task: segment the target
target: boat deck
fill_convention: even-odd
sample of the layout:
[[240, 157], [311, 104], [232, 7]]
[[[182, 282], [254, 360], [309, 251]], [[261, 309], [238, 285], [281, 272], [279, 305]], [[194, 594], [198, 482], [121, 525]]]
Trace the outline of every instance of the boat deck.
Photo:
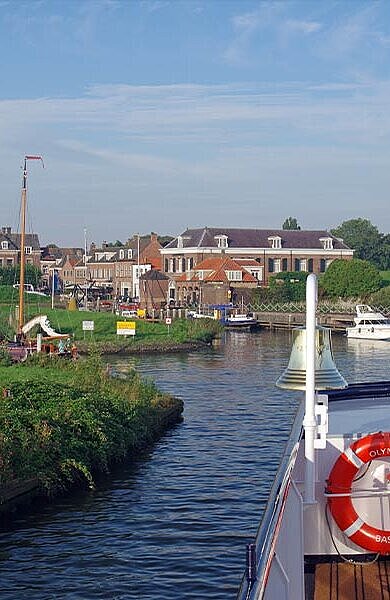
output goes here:
[[311, 586], [311, 593], [307, 594], [307, 599], [314, 600], [390, 600], [390, 563], [389, 559], [383, 558], [373, 563], [361, 564], [356, 565], [343, 562], [320, 563], [315, 565], [314, 570], [314, 579]]

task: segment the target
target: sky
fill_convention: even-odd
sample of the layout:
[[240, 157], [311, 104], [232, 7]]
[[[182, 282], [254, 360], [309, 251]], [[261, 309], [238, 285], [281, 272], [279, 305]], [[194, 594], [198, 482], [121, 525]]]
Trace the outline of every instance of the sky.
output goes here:
[[65, 246], [84, 246], [84, 228], [89, 242], [124, 240], [138, 232], [177, 236], [188, 227], [248, 227], [280, 229], [287, 216], [296, 217], [302, 229], [330, 229], [351, 218], [369, 219], [382, 233], [390, 232], [390, 1], [350, 1], [157, 0], [0, 0], [0, 225], [18, 226], [23, 157], [27, 154], [43, 155], [45, 168], [35, 161], [28, 164], [28, 229], [39, 234], [41, 245], [52, 242]]

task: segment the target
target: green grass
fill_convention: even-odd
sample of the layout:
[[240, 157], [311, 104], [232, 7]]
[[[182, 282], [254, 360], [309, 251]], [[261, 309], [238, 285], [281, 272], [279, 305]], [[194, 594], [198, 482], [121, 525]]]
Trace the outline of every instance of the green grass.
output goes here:
[[75, 362], [35, 355], [28, 363], [10, 367], [0, 367], [0, 385], [8, 393], [0, 398], [0, 487], [19, 481], [35, 479], [44, 493], [51, 495], [69, 487], [76, 483], [92, 487], [94, 474], [109, 470], [111, 464], [122, 459], [130, 452], [145, 446], [158, 437], [168, 425], [179, 418], [183, 405], [181, 401], [159, 391], [154, 384], [141, 378], [134, 372], [130, 372], [126, 380], [113, 379], [108, 377], [98, 354], [94, 353], [86, 360]]
[[388, 285], [390, 285], [390, 270], [386, 270], [388, 271], [380, 271], [380, 273], [382, 280], [383, 284], [387, 286]]
[[[52, 326], [58, 333], [68, 334], [78, 342], [116, 345], [122, 347], [130, 347], [158, 345], [169, 345], [200, 341], [208, 343], [221, 331], [220, 323], [209, 319], [201, 320], [175, 319], [169, 327], [164, 322], [151, 322], [136, 318], [136, 335], [127, 337], [116, 335], [116, 323], [125, 319], [112, 313], [84, 311], [70, 311], [63, 309], [51, 309], [50, 302], [43, 302], [27, 303], [26, 308], [26, 321], [38, 314], [46, 314]], [[10, 304], [0, 302], [0, 332], [3, 336], [12, 337], [16, 322], [15, 311]], [[83, 320], [94, 321], [94, 329], [92, 333], [83, 331], [82, 324]], [[32, 331], [33, 337], [36, 332]]]

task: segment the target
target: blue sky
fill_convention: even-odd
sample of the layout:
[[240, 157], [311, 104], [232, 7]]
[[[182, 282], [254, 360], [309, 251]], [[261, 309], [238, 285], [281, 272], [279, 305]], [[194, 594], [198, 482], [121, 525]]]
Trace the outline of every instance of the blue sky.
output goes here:
[[0, 164], [1, 224], [17, 227], [21, 180], [20, 168], [24, 154], [43, 154], [46, 169], [32, 162], [29, 169], [29, 227], [40, 234], [41, 244], [52, 241], [64, 245], [83, 245], [85, 226], [90, 241], [125, 239], [137, 231], [177, 235], [187, 227], [220, 226], [280, 228], [286, 216], [296, 217], [303, 229], [329, 229], [355, 216], [369, 219], [384, 233], [389, 232], [390, 148], [390, 1], [303, 1], [265, 2], [238, 0], [0, 0]]

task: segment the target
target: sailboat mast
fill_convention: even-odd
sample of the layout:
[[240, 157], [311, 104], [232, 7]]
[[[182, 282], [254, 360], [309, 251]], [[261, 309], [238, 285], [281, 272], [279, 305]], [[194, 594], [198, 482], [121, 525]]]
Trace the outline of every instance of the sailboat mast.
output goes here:
[[25, 276], [25, 242], [26, 218], [27, 196], [27, 160], [40, 160], [44, 166], [43, 160], [41, 156], [25, 156], [24, 160], [23, 179], [21, 197], [21, 219], [20, 226], [21, 230], [20, 243], [20, 268], [19, 291], [18, 331], [18, 334], [21, 334], [24, 323], [24, 298]]

